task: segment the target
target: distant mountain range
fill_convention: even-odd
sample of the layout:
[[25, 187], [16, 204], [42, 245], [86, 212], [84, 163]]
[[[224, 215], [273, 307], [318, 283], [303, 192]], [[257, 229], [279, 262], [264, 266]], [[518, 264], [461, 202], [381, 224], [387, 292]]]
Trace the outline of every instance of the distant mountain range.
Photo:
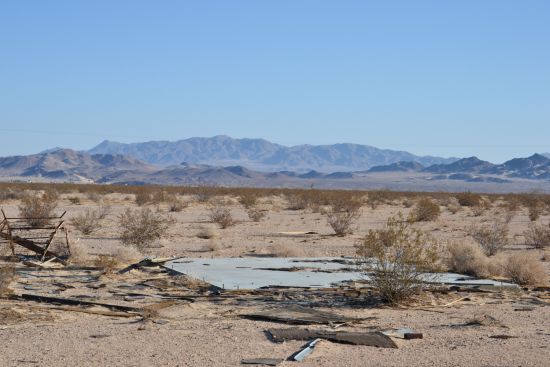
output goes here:
[[155, 172], [158, 168], [128, 156], [107, 154], [96, 154], [92, 155], [67, 149], [53, 149], [45, 152], [26, 156], [16, 156], [0, 158], [0, 176], [9, 177], [37, 177], [54, 180], [75, 181], [95, 181], [100, 180], [106, 175], [118, 172], [139, 172], [143, 174]]
[[[500, 164], [495, 164], [472, 157], [460, 159], [415, 156], [409, 153], [383, 150], [371, 147], [348, 144], [339, 144], [328, 146], [303, 146], [287, 148], [261, 140], [227, 138], [223, 137], [189, 139], [174, 143], [155, 142], [138, 144], [124, 144], [104, 142], [89, 152], [79, 152], [68, 149], [55, 148], [33, 155], [0, 158], [0, 180], [50, 181], [134, 184], [209, 185], [261, 187], [308, 187], [365, 189], [370, 188], [386, 188], [404, 190], [461, 190], [506, 192], [513, 191], [540, 190], [550, 192], [550, 154], [535, 154], [526, 158], [516, 158]], [[261, 165], [265, 170], [252, 169], [249, 165], [216, 165], [203, 162], [222, 161], [252, 162], [252, 166]], [[144, 154], [145, 146], [150, 160], [159, 161], [162, 165], [145, 162], [131, 155], [127, 151]], [[180, 162], [169, 164], [176, 156], [193, 157], [192, 162]], [[274, 170], [279, 164], [300, 167], [300, 170]], [[308, 160], [312, 160], [324, 170], [305, 169]], [[175, 148], [173, 144], [189, 147], [183, 152], [166, 153]], [[290, 160], [274, 160], [273, 157], [289, 157], [289, 150], [293, 150], [296, 157]], [[304, 152], [306, 159], [299, 160], [297, 150]], [[329, 167], [347, 168], [330, 172], [325, 171]], [[124, 153], [96, 153], [110, 149]], [[376, 161], [382, 161], [387, 163], [371, 166]], [[405, 161], [392, 161], [405, 156]], [[342, 157], [349, 157], [351, 164]], [[362, 167], [357, 170], [350, 170], [354, 167]]]
[[323, 172], [352, 171], [366, 170], [377, 165], [385, 165], [403, 161], [417, 162], [425, 166], [436, 164], [443, 164], [455, 162], [459, 158], [446, 158], [426, 156], [419, 156], [403, 151], [381, 149], [366, 145], [350, 144], [318, 145], [301, 145], [289, 147], [273, 143], [263, 139], [236, 139], [226, 136], [217, 136], [209, 138], [192, 138], [173, 142], [167, 141], [155, 141], [126, 144], [109, 141], [104, 141], [87, 152], [91, 154], [118, 154], [130, 156], [151, 164], [167, 166], [186, 162], [194, 164], [205, 164], [215, 166], [243, 166], [252, 169], [265, 172], [288, 171], [305, 172], [311, 170]]
[[550, 157], [540, 154], [535, 154], [526, 158], [516, 158], [499, 165], [478, 159], [477, 157], [464, 158], [449, 164], [438, 164], [425, 167], [418, 163], [414, 162], [400, 162], [384, 166], [377, 166], [372, 168], [367, 172], [424, 172], [438, 174], [450, 174], [455, 175], [459, 174], [476, 175], [488, 175], [503, 176], [509, 178], [517, 178], [539, 180], [550, 180]]

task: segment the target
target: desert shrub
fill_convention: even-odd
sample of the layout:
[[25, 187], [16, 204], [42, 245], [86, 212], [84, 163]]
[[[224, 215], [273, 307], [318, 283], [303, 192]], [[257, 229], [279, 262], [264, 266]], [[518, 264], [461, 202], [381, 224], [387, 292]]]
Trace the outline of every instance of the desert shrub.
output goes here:
[[336, 236], [344, 236], [353, 232], [353, 225], [359, 216], [361, 214], [357, 211], [335, 211], [331, 210], [331, 211], [326, 212], [327, 221], [328, 223], [335, 233]]
[[482, 201], [477, 205], [469, 207], [471, 211], [474, 216], [477, 217], [482, 216], [485, 212], [487, 208], [486, 207]]
[[74, 196], [72, 197], [68, 197], [69, 202], [70, 202], [75, 205], [80, 205], [81, 203], [81, 201], [79, 197]]
[[84, 265], [93, 264], [92, 260], [90, 256], [85, 248], [80, 242], [80, 238], [75, 239], [77, 240], [71, 241], [70, 246], [70, 253], [68, 259], [69, 263], [73, 264]]
[[170, 203], [169, 204], [168, 210], [171, 212], [180, 212], [184, 209], [188, 207], [188, 203], [178, 198], [174, 197]]
[[152, 198], [149, 192], [144, 191], [140, 191], [135, 194], [135, 201], [138, 206], [146, 205], [148, 203], [152, 201]]
[[95, 192], [88, 192], [86, 196], [89, 200], [93, 202], [98, 203], [101, 201], [102, 197], [99, 193]]
[[449, 203], [447, 206], [448, 211], [452, 214], [456, 214], [457, 213], [461, 210], [461, 206], [457, 203]]
[[308, 206], [308, 202], [306, 198], [302, 195], [301, 195], [293, 193], [285, 195], [288, 203], [288, 207], [286, 207], [290, 210], [303, 210], [307, 208]]
[[208, 243], [203, 246], [203, 249], [204, 251], [215, 252], [221, 249], [221, 248], [220, 244], [217, 238], [213, 237], [209, 239]]
[[165, 235], [168, 228], [173, 221], [172, 219], [160, 213], [156, 213], [148, 208], [142, 208], [135, 211], [128, 209], [118, 217], [118, 225], [121, 230], [120, 239], [124, 245], [132, 245], [140, 249], [150, 246], [153, 241], [161, 238]]
[[480, 277], [498, 276], [501, 272], [500, 259], [488, 258], [478, 245], [473, 243], [452, 243], [447, 246], [448, 255], [446, 263], [449, 270], [457, 273]]
[[172, 201], [175, 195], [169, 194], [167, 191], [163, 190], [156, 190], [151, 193], [150, 198], [150, 202], [154, 204], [158, 204], [167, 202]]
[[215, 188], [206, 186], [199, 186], [193, 189], [195, 197], [198, 202], [205, 203], [207, 202], [215, 196]]
[[11, 293], [12, 291], [9, 287], [11, 283], [15, 280], [16, 275], [15, 270], [13, 266], [2, 266], [0, 269], [0, 296], [4, 296]]
[[353, 225], [360, 215], [360, 211], [362, 203], [359, 199], [354, 196], [342, 195], [331, 199], [331, 209], [325, 212], [328, 224], [329, 224], [337, 236], [345, 236], [345, 235], [353, 232]]
[[520, 207], [520, 201], [515, 197], [509, 197], [503, 202], [501, 206], [508, 212], [511, 217], [515, 216], [515, 214], [519, 211]]
[[84, 235], [88, 235], [92, 233], [99, 228], [100, 222], [100, 214], [97, 210], [87, 209], [82, 213], [76, 216], [72, 219], [71, 224], [79, 231]]
[[410, 208], [414, 205], [414, 201], [408, 198], [405, 198], [402, 203], [405, 208]]
[[365, 268], [370, 278], [370, 283], [378, 290], [383, 301], [394, 304], [401, 302], [421, 290], [425, 283], [421, 272], [436, 269], [439, 257], [437, 241], [428, 233], [413, 227], [411, 223], [405, 221], [403, 216], [400, 212], [397, 216], [389, 218], [385, 227], [377, 230], [370, 230], [362, 243], [356, 246], [358, 255], [369, 259]]
[[259, 209], [261, 208], [253, 207], [249, 207], [251, 208], [247, 209], [247, 214], [250, 219], [255, 222], [260, 222], [266, 215], [266, 211]]
[[533, 222], [529, 227], [523, 234], [525, 241], [527, 245], [531, 245], [536, 248], [542, 249], [550, 246], [550, 226], [539, 225]]
[[411, 213], [410, 219], [417, 222], [424, 221], [432, 221], [438, 218], [440, 214], [440, 209], [439, 205], [428, 198], [421, 198], [417, 203], [414, 208], [414, 209]]
[[100, 204], [102, 205], [99, 205], [96, 212], [97, 212], [99, 220], [100, 219], [104, 219], [110, 214], [111, 210], [111, 207], [112, 206]]
[[26, 218], [29, 225], [33, 227], [40, 227], [46, 225], [51, 221], [46, 218], [53, 217], [53, 213], [57, 206], [58, 200], [58, 194], [52, 191], [46, 191], [41, 195], [26, 194], [21, 198], [21, 202], [18, 208], [21, 217]]
[[468, 207], [472, 207], [479, 206], [482, 200], [482, 199], [481, 195], [469, 192], [464, 192], [456, 195], [456, 198], [461, 206]]
[[96, 259], [94, 260], [93, 265], [99, 268], [102, 268], [104, 274], [111, 274], [119, 267], [119, 263], [117, 259], [113, 256], [107, 255], [98, 255]]
[[277, 257], [301, 257], [305, 255], [305, 252], [300, 248], [295, 245], [284, 243], [278, 243], [270, 246], [269, 250], [271, 254]]
[[508, 226], [506, 223], [495, 220], [490, 224], [486, 225], [472, 226], [469, 231], [469, 235], [479, 244], [486, 255], [493, 256], [503, 249], [509, 242], [508, 234], [509, 232]]
[[258, 198], [256, 193], [247, 191], [248, 192], [243, 192], [239, 197], [239, 201], [246, 209], [250, 208], [256, 205], [257, 201]]
[[204, 226], [200, 228], [198, 234], [197, 232], [197, 237], [203, 239], [208, 239], [217, 238], [217, 233], [214, 227], [210, 226]]
[[537, 259], [537, 255], [533, 253], [522, 252], [509, 256], [507, 259], [504, 266], [504, 274], [509, 277], [514, 282], [521, 285], [530, 285], [545, 284], [547, 277], [544, 268], [541, 262]]
[[118, 263], [123, 264], [130, 264], [142, 260], [144, 256], [137, 248], [128, 246], [120, 246], [113, 252], [113, 257]]
[[21, 191], [16, 190], [9, 188], [5, 189], [0, 189], [0, 201], [15, 200], [19, 199], [23, 196], [22, 195]]
[[232, 216], [230, 209], [224, 206], [217, 205], [210, 208], [210, 219], [213, 223], [217, 223], [222, 229], [235, 225], [235, 221]]
[[537, 221], [544, 211], [544, 204], [541, 202], [537, 200], [531, 200], [533, 201], [529, 201], [527, 206], [529, 219], [534, 222]]

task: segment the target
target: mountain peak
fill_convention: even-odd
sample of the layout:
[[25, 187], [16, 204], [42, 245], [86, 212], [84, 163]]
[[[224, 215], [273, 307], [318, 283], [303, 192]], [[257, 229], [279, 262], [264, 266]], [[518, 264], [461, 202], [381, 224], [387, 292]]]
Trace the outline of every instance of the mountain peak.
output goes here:
[[425, 166], [453, 162], [457, 158], [423, 157], [406, 152], [376, 148], [372, 146], [346, 143], [327, 145], [299, 145], [289, 147], [273, 143], [263, 139], [235, 139], [225, 135], [218, 135], [210, 138], [192, 138], [170, 142], [155, 141], [138, 143], [125, 144], [106, 141], [91, 149], [89, 153], [107, 153], [128, 155], [149, 163], [167, 166], [178, 164], [185, 161], [191, 164], [204, 164], [216, 166], [243, 166], [253, 170], [273, 172], [290, 170], [300, 172], [305, 172], [312, 170], [323, 172], [346, 172], [365, 170], [377, 165], [386, 165], [402, 161], [417, 162]]

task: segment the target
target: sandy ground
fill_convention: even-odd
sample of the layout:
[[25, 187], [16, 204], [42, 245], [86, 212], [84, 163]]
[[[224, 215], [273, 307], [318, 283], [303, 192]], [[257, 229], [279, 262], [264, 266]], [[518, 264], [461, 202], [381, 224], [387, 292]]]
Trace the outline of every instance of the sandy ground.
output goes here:
[[[300, 349], [304, 342], [296, 341], [275, 344], [266, 337], [265, 329], [287, 326], [270, 322], [246, 320], [236, 316], [240, 313], [274, 304], [258, 302], [214, 302], [201, 298], [193, 303], [183, 302], [171, 306], [145, 323], [139, 319], [103, 316], [57, 310], [40, 303], [0, 300], [0, 315], [9, 311], [16, 312], [18, 317], [0, 318], [0, 366], [95, 366], [102, 365], [125, 366], [216, 366], [239, 365], [242, 358], [285, 358]], [[347, 329], [353, 331], [381, 328], [410, 327], [425, 334], [422, 340], [396, 340], [399, 349], [386, 349], [321, 342], [310, 356], [302, 363], [286, 361], [280, 365], [334, 366], [548, 366], [550, 358], [550, 324], [548, 291], [523, 290], [517, 293], [457, 293], [425, 295], [409, 308], [398, 309], [382, 306], [368, 307], [354, 303], [321, 308], [352, 317], [376, 317]], [[283, 199], [274, 197], [263, 199], [261, 206], [268, 210], [267, 216], [259, 223], [250, 221], [241, 205], [233, 198], [225, 198], [239, 224], [223, 230], [209, 223], [209, 205], [193, 202], [181, 212], [168, 214], [167, 204], [150, 207], [174, 218], [167, 237], [158, 241], [144, 254], [160, 257], [231, 257], [254, 254], [272, 254], [283, 256], [354, 256], [354, 246], [370, 229], [382, 227], [387, 217], [400, 210], [406, 214], [409, 210], [400, 203], [383, 204], [374, 209], [364, 206], [354, 234], [344, 237], [334, 237], [323, 214], [288, 210]], [[101, 223], [101, 229], [86, 237], [71, 229], [71, 238], [91, 256], [116, 253], [122, 246], [118, 240], [117, 215], [129, 207], [135, 208], [132, 197], [111, 193], [104, 200], [104, 205], [110, 206], [110, 213]], [[135, 279], [170, 278], [168, 274], [135, 270], [128, 274], [103, 276], [95, 280], [104, 286], [92, 288], [80, 283], [71, 288], [49, 285], [43, 289], [47, 293], [53, 288], [57, 297], [86, 297], [124, 304], [142, 306], [145, 301], [120, 298], [116, 292]], [[475, 223], [490, 222], [502, 209], [495, 207], [477, 218], [467, 208], [454, 215], [442, 207], [442, 216], [436, 221], [418, 225], [444, 242], [469, 240], [466, 234], [468, 227]], [[87, 199], [84, 194], [64, 195], [59, 210], [68, 210], [67, 219], [98, 204]], [[517, 214], [510, 223], [512, 243], [506, 251], [525, 251], [521, 234], [529, 224], [526, 211]], [[484, 314], [494, 317], [504, 326], [459, 326]], [[12, 286], [16, 291], [28, 291], [40, 286], [42, 280], [20, 279]], [[207, 228], [216, 233], [216, 240], [198, 239], [197, 234]], [[17, 202], [8, 202], [1, 205], [8, 215], [17, 214]], [[66, 196], [80, 196], [81, 205], [70, 204]], [[445, 308], [447, 303], [463, 297], [469, 298]], [[299, 232], [317, 232], [312, 235], [280, 233]], [[514, 336], [509, 339], [490, 338], [496, 335]], [[538, 220], [546, 224], [550, 219], [547, 214]], [[550, 262], [545, 262], [546, 271], [550, 274]]]

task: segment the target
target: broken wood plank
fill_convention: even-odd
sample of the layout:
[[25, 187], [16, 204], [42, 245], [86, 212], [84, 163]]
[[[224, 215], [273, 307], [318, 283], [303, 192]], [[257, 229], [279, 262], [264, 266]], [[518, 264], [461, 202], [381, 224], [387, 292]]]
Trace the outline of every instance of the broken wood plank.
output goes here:
[[122, 312], [110, 311], [92, 310], [78, 307], [71, 307], [68, 306], [64, 307], [53, 307], [43, 308], [49, 310], [56, 310], [83, 313], [112, 317], [121, 317], [125, 318], [140, 317], [141, 315], [133, 313]]
[[397, 338], [409, 340], [412, 339], [421, 339], [423, 338], [423, 334], [417, 332], [412, 329], [408, 328], [402, 328], [398, 329], [390, 329], [381, 331], [381, 333], [387, 336]]
[[334, 342], [346, 344], [371, 346], [385, 348], [397, 348], [397, 346], [393, 340], [388, 336], [380, 332], [353, 332], [339, 331], [317, 330], [294, 328], [289, 328], [287, 329], [269, 329], [268, 332], [274, 341], [279, 342], [287, 340], [308, 340], [322, 338]]
[[274, 321], [292, 324], [336, 324], [345, 323], [361, 320], [350, 318], [333, 313], [295, 305], [291, 305], [286, 307], [269, 309], [253, 313], [244, 314], [240, 315], [241, 317], [254, 320]]
[[143, 312], [143, 309], [129, 306], [117, 305], [103, 303], [69, 298], [63, 298], [53, 297], [31, 294], [22, 294], [18, 295], [14, 294], [7, 297], [8, 299], [22, 301], [32, 301], [44, 303], [56, 304], [60, 305], [79, 306], [99, 306], [104, 307], [111, 310], [127, 312], [132, 312], [140, 314]]
[[241, 360], [241, 364], [250, 365], [261, 365], [272, 366], [276, 366], [282, 362], [283, 362], [283, 359], [271, 358], [255, 358], [251, 359], [243, 359]]

